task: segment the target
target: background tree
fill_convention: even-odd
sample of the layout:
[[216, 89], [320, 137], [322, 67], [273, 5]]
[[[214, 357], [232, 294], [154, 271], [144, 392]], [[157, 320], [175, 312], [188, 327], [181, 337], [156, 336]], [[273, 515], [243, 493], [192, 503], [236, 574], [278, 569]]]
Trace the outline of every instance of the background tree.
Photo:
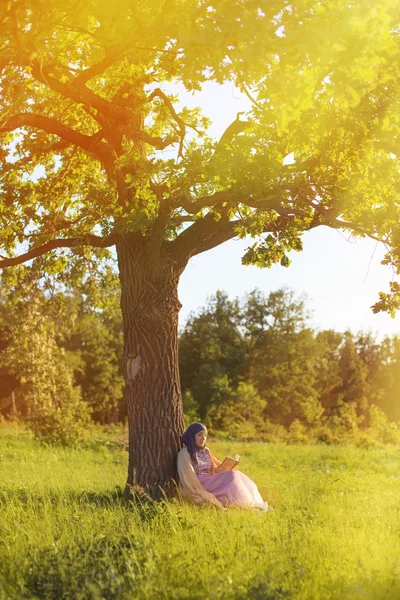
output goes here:
[[0, 286], [0, 411], [3, 415], [12, 416], [16, 416], [15, 413], [20, 412], [21, 408], [16, 403], [15, 390], [18, 385], [18, 379], [7, 366], [4, 360], [4, 353], [11, 339], [10, 325], [12, 312], [11, 308], [6, 301], [4, 290]]
[[75, 295], [78, 306], [75, 324], [66, 343], [66, 347], [74, 358], [73, 367], [77, 384], [81, 387], [83, 400], [91, 407], [93, 419], [104, 423], [115, 423], [126, 416], [126, 407], [123, 401], [124, 393], [123, 355], [122, 317], [119, 305], [120, 293], [116, 274], [111, 270], [107, 270], [98, 281], [91, 278], [85, 288], [86, 293], [82, 294], [82, 290], [76, 290]]
[[400, 340], [399, 336], [393, 336], [393, 338], [386, 337], [381, 344], [382, 366], [380, 372], [380, 377], [379, 382], [384, 391], [379, 401], [378, 406], [385, 411], [390, 421], [400, 421]]
[[214, 403], [209, 411], [208, 417], [212, 430], [227, 432], [231, 434], [235, 434], [241, 437], [252, 438], [258, 437], [262, 435], [264, 428], [264, 423], [263, 412], [267, 403], [260, 395], [254, 385], [250, 382], [241, 381], [235, 390], [230, 390], [220, 403]]
[[315, 387], [319, 397], [322, 406], [325, 412], [328, 416], [332, 414], [336, 406], [337, 398], [336, 392], [342, 381], [339, 368], [340, 350], [343, 340], [343, 334], [332, 330], [325, 330], [320, 332], [316, 335], [317, 349], [317, 354], [315, 367], [316, 373]]
[[[190, 258], [235, 236], [251, 234], [256, 240], [243, 257], [244, 263], [268, 266], [277, 261], [288, 266], [288, 250], [301, 250], [302, 233], [321, 224], [379, 238], [392, 246], [388, 260], [397, 265], [399, 251], [397, 194], [399, 179], [397, 138], [399, 129], [399, 6], [391, 0], [327, 4], [306, 0], [297, 3], [218, 0], [212, 4], [193, 1], [117, 0], [111, 4], [96, 0], [78, 3], [74, 0], [18, 0], [1, 4], [0, 25], [2, 44], [0, 59], [2, 93], [0, 127], [2, 137], [1, 268], [36, 259], [33, 274], [59, 273], [80, 278], [93, 262], [106, 257], [105, 247], [115, 246], [118, 259], [124, 329], [124, 365], [130, 429], [128, 483], [144, 486], [154, 493], [169, 485], [183, 424], [177, 353], [178, 280]], [[198, 110], [178, 109], [166, 82], [179, 81], [189, 90], [200, 89], [204, 81], [232, 81], [252, 99], [253, 108], [244, 120], [237, 118], [217, 142], [204, 135], [207, 124]], [[163, 159], [159, 151], [169, 147], [176, 149], [176, 158]], [[287, 166], [282, 159], [292, 152], [296, 163]]]
[[297, 298], [292, 290], [283, 288], [269, 294], [267, 299], [257, 290], [247, 297], [247, 305], [244, 309], [244, 325], [248, 351], [246, 357], [248, 376], [266, 402], [265, 416], [274, 422], [289, 426], [293, 420], [298, 419], [311, 425], [322, 413], [322, 409], [315, 386], [315, 365], [317, 350], [313, 332], [308, 325], [308, 314], [305, 307], [305, 299]]
[[225, 292], [217, 291], [215, 295], [209, 299], [208, 304], [201, 310], [199, 314], [190, 316], [180, 336], [179, 346], [181, 381], [183, 392], [190, 390], [196, 403], [199, 419], [208, 420], [208, 412], [211, 406], [222, 404], [237, 387], [241, 377], [244, 366], [245, 354], [245, 344], [239, 329], [240, 321], [240, 310], [238, 300], [230, 301]]
[[[60, 343], [73, 325], [69, 322], [74, 316], [69, 299], [60, 294], [47, 299], [42, 290], [33, 284], [28, 288], [24, 284], [23, 295], [17, 281], [15, 286], [9, 286], [8, 306], [12, 306], [13, 310], [9, 312], [7, 343], [0, 356], [0, 366], [15, 378], [16, 386], [16, 404], [35, 434], [39, 437], [63, 443], [67, 443], [79, 438], [89, 420], [89, 412], [87, 404], [81, 401], [81, 388], [75, 384], [74, 376], [67, 353]], [[3, 287], [3, 301], [5, 295]]]
[[368, 407], [367, 386], [368, 367], [361, 357], [357, 350], [353, 335], [350, 331], [346, 331], [344, 335], [344, 340], [340, 351], [339, 366], [339, 372], [342, 382], [336, 391], [337, 396], [336, 405], [340, 407], [344, 404], [353, 404], [357, 411], [358, 416], [365, 415], [365, 412]]

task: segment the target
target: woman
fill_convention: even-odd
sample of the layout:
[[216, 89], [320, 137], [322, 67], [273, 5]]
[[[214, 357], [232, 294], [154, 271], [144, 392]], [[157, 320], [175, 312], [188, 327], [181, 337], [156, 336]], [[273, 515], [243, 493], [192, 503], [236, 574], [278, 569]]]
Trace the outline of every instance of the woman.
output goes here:
[[226, 505], [237, 505], [244, 508], [253, 507], [268, 511], [268, 503], [263, 501], [255, 483], [248, 477], [239, 471], [232, 470], [228, 471], [219, 471], [218, 468], [221, 463], [209, 450], [206, 446], [207, 430], [203, 424], [196, 422], [188, 427], [181, 439], [184, 446], [178, 454], [177, 464], [179, 479], [179, 487], [183, 496], [187, 496], [196, 502], [200, 503], [208, 501], [223, 509]]

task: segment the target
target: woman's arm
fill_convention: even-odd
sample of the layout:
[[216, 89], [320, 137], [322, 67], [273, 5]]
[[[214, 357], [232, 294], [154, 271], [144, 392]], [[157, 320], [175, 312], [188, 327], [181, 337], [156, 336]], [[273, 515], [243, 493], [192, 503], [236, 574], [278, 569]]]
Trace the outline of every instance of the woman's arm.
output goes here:
[[185, 448], [178, 453], [177, 466], [181, 492], [184, 496], [186, 495], [192, 498], [196, 502], [201, 503], [204, 501], [210, 502], [222, 509], [224, 509], [224, 507], [220, 501], [212, 494], [204, 489], [195, 472], [191, 463], [190, 456], [186, 448]]
[[222, 464], [220, 460], [215, 457], [207, 447], [207, 451], [208, 450], [210, 456], [214, 472], [215, 471], [216, 471], [221, 464]]

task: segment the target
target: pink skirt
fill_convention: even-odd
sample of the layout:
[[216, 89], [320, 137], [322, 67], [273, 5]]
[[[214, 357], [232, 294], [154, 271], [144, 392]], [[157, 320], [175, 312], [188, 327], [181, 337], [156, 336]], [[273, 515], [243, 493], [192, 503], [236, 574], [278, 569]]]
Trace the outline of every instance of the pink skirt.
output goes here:
[[216, 496], [219, 501], [224, 505], [237, 505], [243, 508], [254, 507], [264, 510], [268, 510], [268, 503], [263, 500], [256, 485], [250, 478], [240, 471], [231, 470], [218, 473], [211, 475], [200, 475], [199, 479], [205, 489], [209, 492]]

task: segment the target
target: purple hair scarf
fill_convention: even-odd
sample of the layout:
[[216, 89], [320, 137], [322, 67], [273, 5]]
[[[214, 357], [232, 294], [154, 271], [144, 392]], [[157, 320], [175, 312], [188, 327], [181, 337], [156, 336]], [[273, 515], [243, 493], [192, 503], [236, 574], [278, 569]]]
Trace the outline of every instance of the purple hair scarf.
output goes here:
[[207, 428], [203, 424], [199, 422], [195, 422], [190, 425], [184, 433], [181, 438], [182, 443], [185, 445], [192, 459], [196, 461], [196, 444], [195, 435], [201, 431], [207, 431]]

